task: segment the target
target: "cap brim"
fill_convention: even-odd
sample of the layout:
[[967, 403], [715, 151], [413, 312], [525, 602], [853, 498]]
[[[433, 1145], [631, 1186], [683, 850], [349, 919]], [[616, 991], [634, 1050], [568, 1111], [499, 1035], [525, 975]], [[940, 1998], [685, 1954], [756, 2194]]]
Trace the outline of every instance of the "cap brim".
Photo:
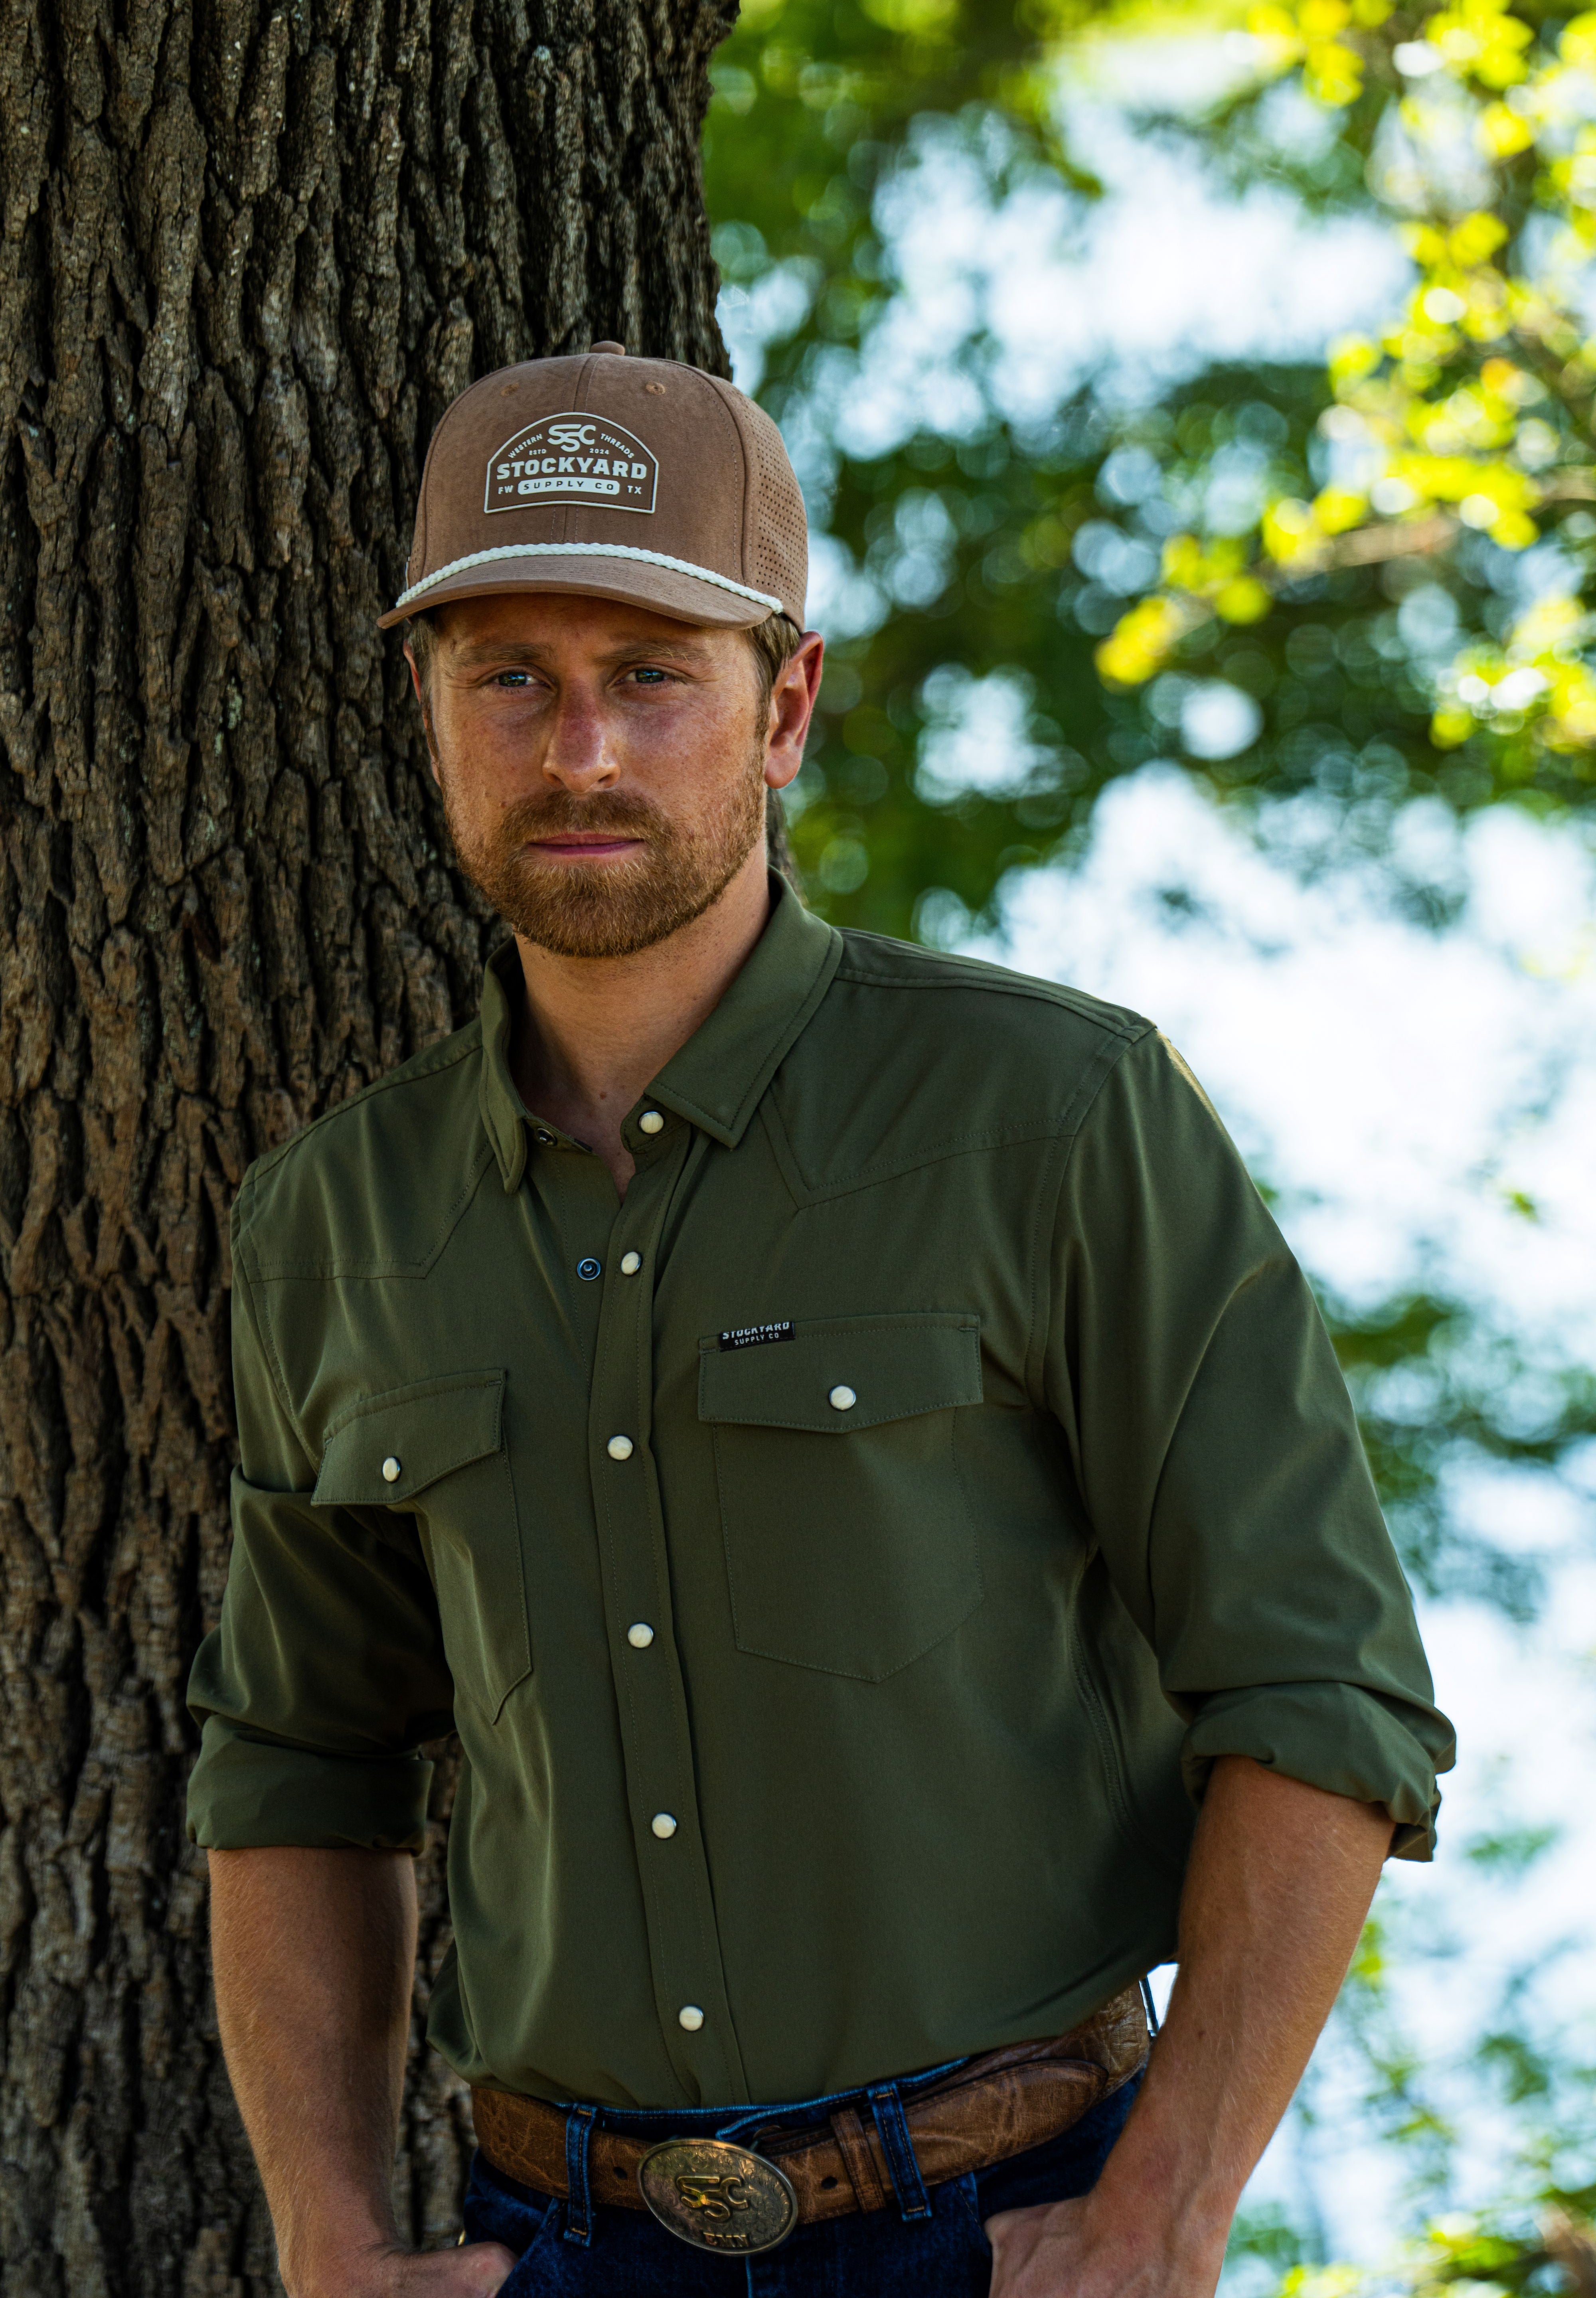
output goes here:
[[532, 561], [511, 559], [467, 569], [431, 585], [379, 617], [379, 627], [385, 629], [436, 607], [459, 600], [521, 592], [580, 596], [616, 600], [693, 624], [725, 628], [752, 628], [766, 620], [775, 608], [710, 582], [663, 566], [583, 554], [565, 558], [552, 553]]

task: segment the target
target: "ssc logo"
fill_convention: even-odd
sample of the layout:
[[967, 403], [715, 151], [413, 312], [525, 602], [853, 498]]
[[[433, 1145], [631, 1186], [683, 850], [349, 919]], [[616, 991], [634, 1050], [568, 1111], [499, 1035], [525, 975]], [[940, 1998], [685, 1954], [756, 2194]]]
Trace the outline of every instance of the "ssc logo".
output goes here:
[[616, 425], [573, 411], [547, 416], [512, 435], [488, 461], [484, 509], [489, 513], [558, 503], [595, 503], [641, 513], [654, 512], [657, 467], [655, 457], [634, 434]]

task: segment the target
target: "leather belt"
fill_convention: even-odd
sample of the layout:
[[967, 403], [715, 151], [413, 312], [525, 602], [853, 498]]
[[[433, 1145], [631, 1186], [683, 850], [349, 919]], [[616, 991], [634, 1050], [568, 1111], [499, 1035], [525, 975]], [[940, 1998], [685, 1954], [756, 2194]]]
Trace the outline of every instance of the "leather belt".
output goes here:
[[[792, 2224], [882, 2209], [898, 2193], [879, 2117], [848, 2103], [818, 2126], [786, 2130], [778, 2123], [750, 2129], [736, 2147], [711, 2139], [645, 2140], [594, 2125], [587, 2137], [588, 2183], [592, 2202], [652, 2212], [699, 2246], [745, 2252], [773, 2246]], [[1131, 1987], [1065, 2035], [984, 2054], [900, 2103], [921, 2182], [929, 2186], [986, 2169], [1061, 2134], [1129, 2079], [1147, 2059], [1148, 2034], [1141, 1995]], [[567, 2198], [567, 2129], [574, 2118], [543, 2101], [485, 2088], [472, 2089], [476, 2144], [495, 2170], [545, 2195]], [[770, 2206], [788, 2220], [770, 2242], [742, 2236], [740, 2226], [758, 2224], [758, 2193], [751, 2216], [746, 2193], [768, 2181], [767, 2165], [791, 2198]], [[661, 2207], [661, 2171], [674, 2169], [678, 2153], [682, 2161]]]

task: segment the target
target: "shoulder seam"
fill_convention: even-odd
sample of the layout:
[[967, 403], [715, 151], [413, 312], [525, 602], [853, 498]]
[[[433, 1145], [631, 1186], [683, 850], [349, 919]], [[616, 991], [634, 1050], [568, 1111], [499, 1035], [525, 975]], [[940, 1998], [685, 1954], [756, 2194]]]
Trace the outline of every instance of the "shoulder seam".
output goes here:
[[1126, 1054], [1148, 1037], [1160, 1035], [1155, 1024], [1147, 1021], [1139, 1029], [1122, 1031], [1126, 1042], [1111, 1054], [1100, 1055], [1091, 1072], [1082, 1080], [1066, 1108], [1060, 1128], [1060, 1137], [1069, 1140], [1069, 1156], [1072, 1156], [1086, 1121], [1107, 1082]]
[[253, 1294], [254, 1279], [240, 1254], [237, 1288], [242, 1307], [265, 1364], [268, 1383], [286, 1424], [308, 1462], [319, 1459], [308, 1442], [307, 1434], [289, 1396], [285, 1370], [282, 1364], [274, 1335], [268, 1330]]
[[1156, 1025], [1140, 1016], [1132, 1021], [1116, 1019], [1107, 1003], [1066, 987], [994, 971], [977, 973], [950, 967], [948, 975], [912, 978], [868, 971], [846, 958], [839, 967], [835, 980], [891, 990], [935, 991], [956, 986], [987, 993], [1017, 996], [1063, 1008], [1109, 1034], [1132, 1044]]
[[433, 1068], [410, 1074], [414, 1063], [424, 1062], [451, 1042], [446, 1037], [438, 1046], [426, 1048], [320, 1114], [284, 1141], [252, 1162], [245, 1184], [252, 1186], [291, 1153], [302, 1146], [313, 1134], [383, 1093], [418, 1080], [420, 1077], [440, 1074], [475, 1052], [480, 1040], [480, 1017], [475, 1017], [450, 1037], [469, 1041], [472, 1032], [478, 1033], [475, 1041], [461, 1043], [437, 1061]]

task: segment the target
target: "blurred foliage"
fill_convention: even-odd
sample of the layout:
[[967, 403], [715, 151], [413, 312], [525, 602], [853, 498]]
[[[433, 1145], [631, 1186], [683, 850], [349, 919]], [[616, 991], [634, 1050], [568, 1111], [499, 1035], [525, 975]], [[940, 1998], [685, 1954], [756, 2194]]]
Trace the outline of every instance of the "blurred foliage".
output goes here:
[[[933, 121], [971, 151], [998, 198], [1038, 172], [1089, 198], [1054, 136], [1039, 95], [1040, 29], [1028, 9], [963, 0], [752, 0], [718, 62], [706, 147], [707, 187], [732, 324], [747, 315], [766, 345], [760, 399], [790, 433], [816, 524], [841, 547], [868, 601], [858, 635], [833, 642], [817, 735], [795, 796], [794, 841], [815, 905], [840, 922], [909, 934], [922, 896], [939, 889], [946, 933], [962, 913], [986, 910], [1004, 869], [1048, 853], [1104, 778], [1063, 740], [1130, 715], [1104, 694], [1092, 663], [1091, 634], [1060, 616], [1060, 585], [1073, 530], [1088, 516], [1109, 434], [1090, 403], [1063, 411], [1053, 440], [1017, 440], [995, 415], [956, 439], [928, 426], [881, 453], [851, 455], [817, 430], [806, 409], [845, 393], [864, 344], [895, 292], [890, 250], [878, 220], [878, 197]], [[920, 773], [922, 739], [957, 698], [961, 677], [1015, 676], [1022, 694], [1023, 744], [1049, 756], [1014, 762], [1013, 792], [931, 797]], [[980, 343], [959, 348], [972, 371], [983, 360]]]
[[1392, 1301], [1362, 1318], [1328, 1301], [1326, 1314], [1358, 1409], [1361, 1431], [1387, 1517], [1410, 1579], [1425, 1593], [1479, 1596], [1520, 1622], [1534, 1618], [1544, 1590], [1537, 1561], [1462, 1533], [1446, 1508], [1451, 1479], [1478, 1467], [1553, 1473], [1575, 1448], [1596, 1437], [1596, 1376], [1579, 1364], [1532, 1362], [1514, 1335], [1485, 1330], [1478, 1318], [1456, 1304], [1422, 1294]]
[[[1452, 1948], [1443, 1919], [1399, 1903], [1382, 1917], [1383, 1897], [1361, 1939], [1327, 2034], [1294, 2106], [1294, 2136], [1304, 2161], [1354, 2112], [1365, 2131], [1382, 2137], [1401, 2165], [1416, 2232], [1370, 2269], [1333, 2261], [1312, 2205], [1243, 2207], [1229, 2245], [1226, 2287], [1238, 2298], [1263, 2290], [1281, 2298], [1435, 2298], [1449, 2289], [1459, 2298], [1596, 2297], [1596, 2247], [1592, 2246], [1595, 2072], [1570, 2037], [1526, 2015], [1526, 1994], [1535, 1971], [1508, 1962], [1495, 2001], [1483, 2005], [1482, 2032], [1460, 2089], [1401, 2027], [1393, 1980], [1426, 1960], [1444, 1969]], [[1448, 2209], [1460, 2139], [1459, 2104], [1466, 2121], [1501, 2132], [1496, 2202], [1490, 2209]], [[1509, 1829], [1476, 1839], [1466, 1849], [1482, 1883], [1522, 1878], [1558, 1840], [1557, 1829]], [[1566, 1942], [1565, 1956], [1584, 1955], [1584, 1940]]]
[[[1544, 804], [1587, 802], [1596, 748], [1596, 682], [1585, 658], [1592, 622], [1583, 599], [1596, 560], [1596, 467], [1590, 444], [1596, 353], [1583, 303], [1596, 244], [1596, 12], [1550, 21], [1487, 0], [1429, 12], [1394, 10], [1386, 0], [1302, 0], [1253, 8], [1248, 20], [1263, 53], [1260, 86], [1226, 106], [1225, 134], [1261, 103], [1269, 79], [1295, 70], [1310, 99], [1339, 111], [1337, 141], [1364, 156], [1363, 182], [1407, 247], [1416, 277], [1378, 336], [1348, 336], [1335, 344], [1308, 453], [1259, 471], [1253, 517], [1210, 532], [1184, 524], [1163, 545], [1160, 583], [1128, 611], [1097, 651], [1098, 667], [1112, 683], [1139, 687], [1179, 657], [1191, 634], [1212, 623], [1254, 626], [1308, 577], [1374, 565], [1431, 568], [1456, 608], [1456, 632], [1433, 649], [1420, 682], [1431, 693], [1430, 742], [1460, 764], [1450, 784], [1466, 804], [1511, 792]], [[1184, 471], [1177, 483], [1185, 502], [1200, 507], [1202, 474]], [[1512, 559], [1540, 546], [1530, 580], [1515, 579]]]
[[1429, 2223], [1419, 2239], [1406, 2246], [1395, 2262], [1375, 2271], [1352, 2266], [1293, 2263], [1278, 2283], [1279, 2298], [1394, 2298], [1398, 2291], [1413, 2298], [1438, 2298], [1441, 2292], [1456, 2291], [1461, 2298], [1517, 2298], [1517, 2294], [1588, 2293], [1596, 2252], [1592, 2250], [1587, 2221], [1567, 2216], [1569, 2201], [1589, 2209], [1596, 2200], [1596, 2187], [1586, 2186], [1572, 2196], [1551, 2188], [1531, 2206], [1501, 2215], [1451, 2213]]
[[[1484, 0], [1441, 12], [1389, 8], [1385, 0], [1308, 0], [1252, 10], [1253, 70], [1208, 117], [1145, 118], [1147, 136], [1182, 139], [1218, 169], [1287, 183], [1305, 200], [1370, 209], [1405, 237], [1417, 277], [1381, 339], [1343, 343], [1325, 368], [1213, 369], [1134, 409], [1085, 386], [1021, 434], [991, 386], [1003, 355], [977, 312], [944, 356], [967, 393], [955, 421], [926, 413], [889, 442], [850, 445], [844, 413], [899, 282], [883, 209], [955, 160], [978, 180], [994, 215], [1044, 186], [1083, 215], [1096, 188], [1062, 147], [1053, 67], [1105, 30], [1171, 21], [1143, 8], [938, 0], [752, 0], [717, 69], [706, 161], [729, 321], [763, 351], [762, 399], [790, 432], [815, 517], [848, 578], [818, 736], [796, 795], [794, 840], [816, 905], [839, 922], [947, 941], [987, 918], [1005, 872], [1069, 851], [1107, 781], [1171, 752], [1223, 793], [1325, 796], [1372, 852], [1396, 803], [1427, 790], [1463, 812], [1508, 792], [1539, 806], [1585, 804], [1596, 719], [1581, 591], [1596, 542], [1589, 416], [1595, 377], [1575, 304], [1596, 219], [1596, 127], [1589, 121], [1596, 15], [1547, 24]], [[1330, 121], [1329, 139], [1278, 133], [1279, 84], [1292, 76]], [[1242, 12], [1189, 5], [1173, 20], [1185, 35]]]

